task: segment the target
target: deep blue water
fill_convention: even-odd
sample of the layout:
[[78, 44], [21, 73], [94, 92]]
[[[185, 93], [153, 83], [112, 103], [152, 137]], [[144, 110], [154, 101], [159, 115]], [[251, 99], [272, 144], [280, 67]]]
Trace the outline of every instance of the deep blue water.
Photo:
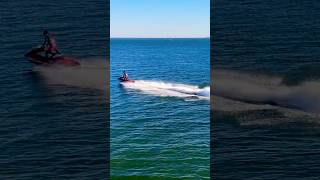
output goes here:
[[314, 0], [308, 1], [263, 1], [259, 0], [231, 1], [225, 1], [218, 0], [212, 2], [211, 26], [213, 47], [213, 84], [214, 84], [212, 101], [213, 107], [213, 135], [214, 139], [212, 172], [215, 179], [319, 179], [320, 156], [317, 152], [320, 148], [319, 134], [320, 84], [319, 78], [320, 40], [319, 32], [320, 28], [320, 3]]
[[[50, 1], [44, 0], [24, 1], [2, 1], [0, 7], [0, 30], [1, 34], [0, 59], [0, 155], [0, 179], [89, 179], [105, 179], [107, 175], [107, 142], [108, 118], [105, 99], [105, 92], [100, 84], [105, 84], [106, 47], [108, 36], [107, 15], [107, 3], [103, 1]], [[36, 68], [25, 59], [24, 55], [30, 48], [43, 42], [42, 32], [45, 28], [55, 34], [61, 52], [81, 60], [84, 66], [77, 70]], [[86, 83], [94, 79], [100, 79], [99, 82]]]
[[[209, 177], [209, 142], [210, 138], [209, 129], [209, 102], [208, 97], [210, 77], [209, 39], [111, 39], [110, 82], [111, 141], [111, 176], [137, 176], [159, 178], [189, 178], [193, 179]], [[136, 81], [133, 83], [119, 83], [118, 78], [123, 70], [127, 70], [131, 79]]]

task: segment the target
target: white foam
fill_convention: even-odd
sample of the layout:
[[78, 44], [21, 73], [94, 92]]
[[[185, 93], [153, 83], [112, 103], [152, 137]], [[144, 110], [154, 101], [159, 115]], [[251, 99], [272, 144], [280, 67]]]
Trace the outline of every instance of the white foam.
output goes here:
[[200, 88], [197, 86], [178, 83], [174, 83], [158, 81], [153, 81], [137, 80], [133, 83], [122, 83], [122, 84], [125, 88], [138, 91], [144, 94], [152, 95], [154, 96], [169, 97], [190, 98], [205, 99], [209, 100], [210, 96], [210, 87]]
[[65, 85], [79, 87], [84, 88], [88, 88], [102, 90], [106, 90], [106, 78], [107, 80], [106, 64], [105, 60], [100, 59], [92, 60], [94, 59], [87, 60], [89, 59], [80, 61], [81, 65], [80, 67], [46, 67], [36, 66], [33, 70], [40, 73], [45, 79], [48, 84]]
[[278, 77], [274, 77], [252, 74], [247, 74], [229, 71], [222, 71], [216, 70], [213, 83], [214, 83], [214, 87], [213, 92], [214, 95], [230, 99], [254, 104], [258, 104], [262, 105], [266, 104], [270, 104], [282, 107], [290, 108], [302, 110], [307, 112], [318, 113], [320, 112], [320, 81], [307, 81], [295, 86], [289, 86], [282, 83], [282, 79]]

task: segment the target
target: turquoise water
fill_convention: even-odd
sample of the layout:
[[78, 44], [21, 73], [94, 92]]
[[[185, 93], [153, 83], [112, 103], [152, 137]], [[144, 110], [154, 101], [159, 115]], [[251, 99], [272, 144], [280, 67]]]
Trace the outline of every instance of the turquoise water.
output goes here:
[[[210, 76], [209, 39], [111, 39], [110, 85], [111, 141], [111, 175], [119, 177], [130, 177], [138, 176], [143, 177], [200, 179], [209, 177], [209, 142], [210, 138], [209, 129], [210, 120], [209, 107], [209, 82]], [[136, 81], [132, 83], [120, 84], [117, 79], [124, 69], [128, 71], [130, 78]]]

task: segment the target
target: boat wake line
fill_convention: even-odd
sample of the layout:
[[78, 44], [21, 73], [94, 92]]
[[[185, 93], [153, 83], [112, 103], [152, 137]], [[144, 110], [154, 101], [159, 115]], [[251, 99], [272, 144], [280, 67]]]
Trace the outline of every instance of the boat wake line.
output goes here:
[[197, 86], [184, 84], [167, 82], [157, 81], [135, 80], [135, 82], [133, 83], [120, 83], [124, 86], [123, 87], [129, 90], [134, 90], [148, 95], [164, 97], [174, 97], [183, 98], [187, 100], [193, 99], [204, 100], [210, 100], [210, 89], [209, 85], [208, 87], [201, 88]]
[[106, 75], [107, 70], [104, 59], [89, 59], [80, 61], [82, 66], [72, 68], [68, 67], [55, 66], [47, 67], [38, 66], [33, 68], [33, 72], [38, 72], [45, 79], [48, 84], [53, 85], [64, 85], [82, 88], [85, 88], [101, 90], [107, 90], [106, 85], [107, 79]]
[[214, 87], [212, 94], [212, 110], [217, 112], [226, 113], [230, 115], [234, 115], [241, 123], [247, 125], [268, 124], [272, 125], [281, 123], [292, 122], [308, 122], [320, 124], [320, 92], [320, 80], [309, 80], [303, 81], [295, 85], [289, 85], [285, 84], [282, 77], [271, 76], [260, 74], [247, 74], [242, 72], [238, 72], [230, 70], [215, 70], [215, 75], [213, 79]]

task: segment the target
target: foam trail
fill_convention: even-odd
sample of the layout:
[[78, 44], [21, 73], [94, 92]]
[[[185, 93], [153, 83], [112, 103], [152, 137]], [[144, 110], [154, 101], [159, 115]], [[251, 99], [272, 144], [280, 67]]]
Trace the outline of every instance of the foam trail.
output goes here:
[[288, 86], [282, 83], [282, 78], [276, 77], [272, 77], [261, 75], [247, 74], [229, 71], [222, 71], [216, 70], [213, 83], [214, 85], [213, 95], [243, 102], [254, 104], [261, 104], [259, 105], [270, 104], [276, 106], [303, 110], [304, 111], [314, 113], [320, 113], [320, 81], [307, 81], [295, 86]]
[[86, 88], [102, 90], [106, 90], [106, 81], [107, 77], [106, 68], [106, 64], [105, 60], [99, 59], [92, 59], [80, 61], [81, 65], [80, 67], [60, 67], [62, 66], [56, 67], [39, 67], [41, 66], [34, 67], [33, 71], [40, 73], [44, 78], [48, 84], [59, 85], [65, 85], [83, 88]]
[[134, 83], [122, 83], [123, 86], [128, 89], [135, 90], [136, 90], [144, 94], [153, 95], [153, 96], [170, 97], [174, 97], [185, 98], [189, 99], [192, 98], [201, 99], [205, 99], [209, 100], [210, 98], [210, 87], [200, 88], [197, 86], [182, 84], [157, 81], [136, 80]]

